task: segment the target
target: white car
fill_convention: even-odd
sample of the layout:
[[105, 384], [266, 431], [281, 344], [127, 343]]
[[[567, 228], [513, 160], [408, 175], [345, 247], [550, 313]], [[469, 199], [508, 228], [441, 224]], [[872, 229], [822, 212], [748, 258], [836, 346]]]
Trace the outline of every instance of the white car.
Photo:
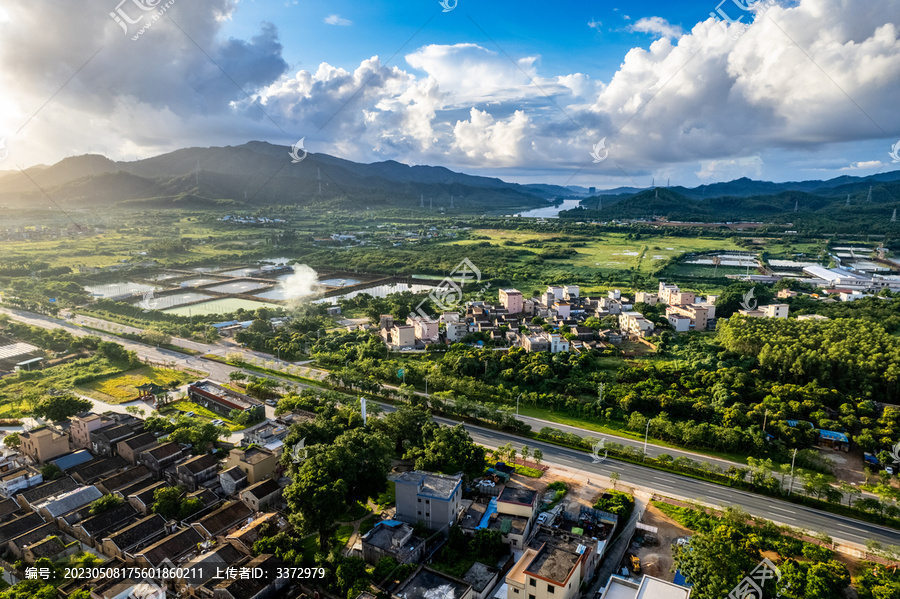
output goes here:
[[225, 422], [220, 419], [215, 419], [210, 423], [216, 426], [220, 426], [224, 424], [224, 423]]
[[890, 466], [885, 466], [885, 472], [886, 472], [890, 475], [894, 475], [895, 471], [894, 472], [894, 467]]

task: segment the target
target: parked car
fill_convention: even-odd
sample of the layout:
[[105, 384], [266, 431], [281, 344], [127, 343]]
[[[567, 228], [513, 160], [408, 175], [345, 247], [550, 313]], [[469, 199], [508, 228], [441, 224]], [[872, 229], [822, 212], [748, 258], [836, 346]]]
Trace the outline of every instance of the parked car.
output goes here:
[[190, 418], [195, 416], [195, 412], [191, 411], [190, 411], [185, 414], [185, 415]]
[[216, 419], [210, 422], [212, 424], [216, 426], [220, 426], [224, 424], [224, 423], [225, 422], [220, 419]]
[[267, 399], [266, 401], [265, 399], [265, 404], [273, 407], [277, 405], [277, 401], [273, 399]]
[[887, 472], [890, 476], [894, 475], [895, 471], [893, 466], [885, 466], [885, 472]]

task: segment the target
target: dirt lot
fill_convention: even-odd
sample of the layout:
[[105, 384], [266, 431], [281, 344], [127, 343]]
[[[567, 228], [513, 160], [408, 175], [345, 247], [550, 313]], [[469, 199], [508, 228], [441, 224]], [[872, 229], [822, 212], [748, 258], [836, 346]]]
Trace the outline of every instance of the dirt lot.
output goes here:
[[674, 581], [674, 572], [671, 572], [673, 565], [672, 547], [678, 538], [691, 536], [691, 531], [679, 525], [667, 517], [654, 506], [649, 505], [642, 518], [644, 524], [659, 528], [656, 536], [659, 542], [653, 546], [646, 546], [639, 548], [636, 552], [641, 561], [642, 573], [668, 581]]

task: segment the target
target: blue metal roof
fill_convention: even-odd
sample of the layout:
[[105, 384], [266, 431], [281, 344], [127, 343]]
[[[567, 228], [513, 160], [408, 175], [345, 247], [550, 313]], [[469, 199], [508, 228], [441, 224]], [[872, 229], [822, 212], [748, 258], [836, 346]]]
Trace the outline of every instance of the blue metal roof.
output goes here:
[[94, 457], [86, 450], [82, 449], [73, 453], [65, 455], [50, 461], [62, 470], [66, 470], [89, 461]]
[[820, 430], [820, 438], [829, 440], [833, 441], [837, 441], [845, 443], [849, 443], [849, 439], [844, 433], [833, 431], [824, 430]]

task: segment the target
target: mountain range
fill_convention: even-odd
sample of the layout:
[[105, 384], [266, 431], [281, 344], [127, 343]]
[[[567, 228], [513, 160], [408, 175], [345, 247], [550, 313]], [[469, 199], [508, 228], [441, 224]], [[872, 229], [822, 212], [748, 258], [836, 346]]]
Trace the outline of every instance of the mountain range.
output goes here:
[[20, 171], [0, 171], [0, 207], [22, 208], [54, 204], [74, 208], [115, 206], [141, 208], [225, 206], [245, 210], [268, 205], [300, 205], [322, 207], [370, 208], [453, 209], [504, 213], [546, 206], [550, 200], [578, 198], [591, 213], [602, 203], [602, 217], [618, 218], [664, 216], [672, 218], [758, 219], [797, 212], [828, 211], [847, 207], [844, 198], [849, 195], [853, 205], [900, 202], [900, 170], [864, 177], [844, 176], [825, 181], [767, 182], [745, 178], [691, 188], [681, 186], [649, 189], [619, 187], [588, 197], [591, 192], [585, 187], [510, 183], [497, 178], [469, 175], [438, 166], [412, 166], [393, 161], [364, 164], [324, 154], [303, 153], [299, 162], [293, 162], [289, 147], [254, 141], [238, 146], [182, 149], [129, 163], [91, 154], [66, 158], [51, 166], [39, 165]]
[[51, 166], [35, 166], [25, 170], [0, 172], [0, 206], [20, 207], [54, 203], [82, 208], [112, 205], [139, 207], [193, 206], [217, 204], [248, 208], [274, 204], [286, 204], [384, 208], [417, 207], [454, 208], [481, 209], [486, 206], [497, 209], [542, 207], [556, 197], [575, 197], [576, 193], [563, 187], [548, 185], [521, 185], [494, 178], [469, 175], [434, 166], [410, 166], [394, 161], [363, 164], [323, 154], [306, 153], [299, 162], [293, 162], [289, 148], [264, 142], [250, 142], [240, 146], [182, 149], [150, 158], [131, 162], [113, 161], [100, 155], [85, 155], [67, 158]]

